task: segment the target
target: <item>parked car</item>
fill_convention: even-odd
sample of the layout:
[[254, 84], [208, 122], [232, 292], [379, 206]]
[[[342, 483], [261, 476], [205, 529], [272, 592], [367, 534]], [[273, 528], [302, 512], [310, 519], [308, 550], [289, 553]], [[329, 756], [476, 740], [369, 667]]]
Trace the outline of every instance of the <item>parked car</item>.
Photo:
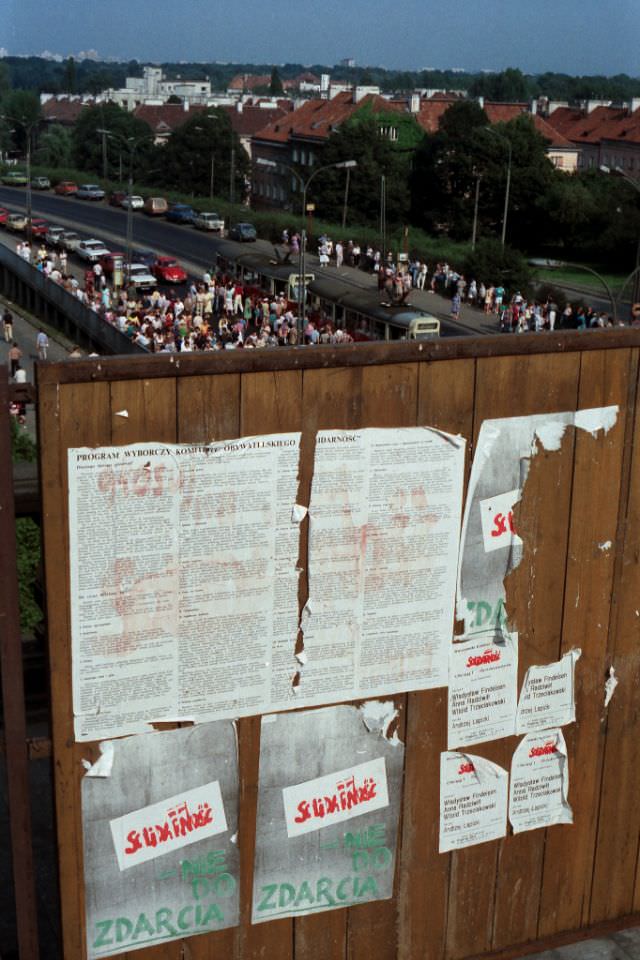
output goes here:
[[54, 192], [59, 195], [72, 195], [76, 193], [78, 189], [78, 185], [74, 182], [69, 180], [62, 180], [54, 188]]
[[20, 213], [13, 213], [8, 215], [6, 223], [7, 229], [16, 232], [20, 232], [24, 230], [27, 223], [27, 219], [25, 215]]
[[0, 226], [5, 226], [9, 215], [9, 211], [5, 208], [0, 207]]
[[130, 271], [125, 268], [125, 276], [127, 285], [133, 286], [139, 289], [151, 289], [157, 286], [157, 280], [144, 264], [132, 263]]
[[87, 240], [81, 240], [78, 244], [75, 250], [76, 254], [82, 259], [95, 264], [103, 255], [110, 253], [103, 242], [96, 239], [89, 239]]
[[166, 199], [162, 197], [149, 197], [145, 200], [143, 209], [146, 214], [154, 216], [163, 215], [168, 211], [168, 203]]
[[81, 240], [80, 236], [76, 232], [69, 230], [64, 230], [60, 236], [57, 244], [69, 252], [74, 252]]
[[51, 183], [48, 177], [44, 176], [36, 176], [31, 179], [31, 185], [32, 189], [43, 190], [50, 189]]
[[121, 206], [126, 209], [129, 207], [133, 210], [143, 209], [144, 205], [144, 200], [141, 196], [135, 195], [125, 195], [121, 202]]
[[159, 256], [151, 270], [158, 280], [168, 283], [184, 283], [187, 279], [187, 273], [181, 265], [174, 258], [167, 256]]
[[[31, 235], [34, 237], [45, 238], [47, 234], [49, 227], [48, 221], [42, 218], [32, 218], [30, 226]], [[25, 230], [29, 229], [28, 221]]]
[[99, 261], [106, 276], [113, 274], [114, 268], [114, 258], [120, 257], [124, 266], [126, 259], [126, 254], [119, 251], [111, 251], [101, 256]]
[[9, 186], [26, 186], [28, 179], [25, 173], [21, 171], [11, 171], [2, 176], [1, 180], [2, 184]]
[[188, 224], [193, 223], [196, 213], [194, 209], [188, 205], [180, 203], [175, 203], [170, 206], [166, 214], [166, 219], [172, 222], [183, 224]]
[[126, 197], [126, 193], [122, 191], [113, 191], [108, 195], [107, 200], [108, 204], [115, 207], [121, 207], [123, 199]]
[[157, 254], [150, 250], [142, 250], [132, 250], [132, 255], [131, 257], [132, 263], [142, 264], [149, 268], [150, 271], [157, 259]]
[[92, 184], [81, 184], [76, 192], [76, 198], [99, 201], [104, 200], [105, 192], [98, 185]]
[[241, 222], [233, 225], [229, 230], [228, 238], [241, 242], [254, 242], [257, 238], [256, 228], [252, 224], [245, 222]]
[[50, 225], [45, 238], [48, 244], [56, 247], [59, 243], [61, 235], [65, 233], [66, 228], [56, 225]]
[[203, 212], [196, 214], [193, 220], [193, 225], [198, 229], [223, 233], [224, 229], [224, 219], [214, 212]]

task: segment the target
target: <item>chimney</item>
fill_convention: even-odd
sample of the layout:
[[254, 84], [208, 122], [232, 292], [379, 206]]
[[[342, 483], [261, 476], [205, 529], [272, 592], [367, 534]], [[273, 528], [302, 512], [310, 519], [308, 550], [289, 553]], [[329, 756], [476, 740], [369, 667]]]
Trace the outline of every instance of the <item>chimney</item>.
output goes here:
[[183, 108], [184, 112], [188, 112], [189, 110], [189, 104], [186, 98], [184, 99], [183, 100]]
[[538, 102], [536, 98], [532, 99], [530, 107], [530, 111], [531, 115], [535, 116], [538, 112]]
[[410, 113], [414, 115], [419, 113], [420, 109], [420, 93], [412, 93], [410, 99], [409, 105]]
[[478, 96], [477, 101], [481, 109], [484, 109], [485, 101], [485, 100], [484, 96]]
[[237, 113], [242, 113], [243, 111], [243, 105], [244, 107], [242, 100], [238, 100], [236, 103], [236, 109]]

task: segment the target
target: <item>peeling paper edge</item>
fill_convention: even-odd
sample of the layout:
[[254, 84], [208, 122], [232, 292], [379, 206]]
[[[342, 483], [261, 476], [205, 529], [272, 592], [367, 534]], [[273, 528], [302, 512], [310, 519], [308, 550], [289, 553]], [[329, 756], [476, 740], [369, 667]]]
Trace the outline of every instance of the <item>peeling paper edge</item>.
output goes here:
[[371, 700], [364, 703], [358, 708], [363, 723], [368, 732], [378, 734], [386, 741], [395, 747], [401, 743], [396, 729], [390, 738], [389, 733], [389, 728], [393, 722], [399, 715], [399, 711], [392, 701]]
[[305, 506], [297, 503], [295, 503], [292, 508], [291, 521], [293, 523], [299, 523], [303, 521], [307, 515], [309, 509]]
[[612, 541], [608, 540], [600, 543], [598, 543], [598, 549], [604, 552], [609, 551], [612, 547]]
[[124, 410], [118, 411], [113, 415], [124, 418], [128, 418], [129, 414], [127, 410], [123, 409]]
[[460, 448], [465, 446], [467, 441], [461, 434], [453, 435], [434, 427], [423, 427], [423, 429], [441, 438], [455, 447]]
[[610, 665], [608, 678], [605, 682], [605, 691], [604, 708], [606, 709], [609, 705], [619, 681], [615, 674], [615, 668]]
[[473, 765], [477, 782], [480, 784], [490, 778], [497, 779], [503, 776], [508, 776], [508, 771], [497, 764], [480, 756], [463, 751], [457, 750], [452, 752], [457, 753]]
[[115, 754], [113, 741], [100, 741], [99, 746], [100, 756], [97, 761], [93, 764], [82, 758], [82, 764], [86, 771], [84, 777], [99, 778], [109, 778], [111, 775]]

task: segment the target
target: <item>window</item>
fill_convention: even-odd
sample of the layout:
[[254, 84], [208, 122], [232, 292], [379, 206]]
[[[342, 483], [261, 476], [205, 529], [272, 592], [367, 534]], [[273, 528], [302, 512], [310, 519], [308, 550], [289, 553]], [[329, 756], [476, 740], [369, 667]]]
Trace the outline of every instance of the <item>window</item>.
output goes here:
[[628, 158], [628, 162], [627, 166], [629, 170], [633, 170], [634, 168], [634, 159], [632, 156]]
[[393, 142], [398, 141], [398, 128], [391, 126], [381, 126], [379, 129], [380, 136]]
[[306, 151], [303, 149], [300, 150], [300, 164], [305, 165], [307, 161], [306, 155]]
[[299, 153], [298, 148], [293, 147], [292, 158], [293, 163], [297, 163], [299, 159]]

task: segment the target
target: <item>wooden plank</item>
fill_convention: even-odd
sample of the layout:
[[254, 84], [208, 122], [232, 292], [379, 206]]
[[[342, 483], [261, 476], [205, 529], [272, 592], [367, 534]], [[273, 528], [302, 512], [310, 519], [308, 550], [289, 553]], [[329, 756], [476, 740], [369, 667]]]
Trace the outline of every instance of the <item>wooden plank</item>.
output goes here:
[[201, 443], [209, 443], [215, 440], [238, 438], [240, 428], [240, 374], [227, 374], [215, 376], [180, 378], [177, 382], [178, 414], [180, 439]]
[[573, 488], [562, 635], [562, 653], [579, 646], [583, 654], [576, 668], [576, 723], [564, 729], [569, 758], [571, 801], [574, 813], [574, 826], [554, 826], [547, 831], [540, 907], [539, 934], [545, 936], [561, 931], [575, 929], [588, 922], [600, 789], [602, 758], [601, 715], [615, 551], [598, 545], [616, 541], [625, 431], [627, 387], [630, 370], [630, 352], [620, 351], [582, 355], [579, 404], [583, 408], [617, 404], [620, 408], [617, 423], [607, 434], [594, 438], [584, 430], [575, 431], [575, 480]]
[[[635, 403], [635, 421], [630, 410], [627, 418], [627, 436], [626, 453], [629, 464], [627, 497], [622, 496], [617, 545], [617, 560], [611, 618], [610, 659], [621, 681], [605, 714], [606, 736], [596, 852], [593, 875], [591, 921], [598, 922], [618, 917], [638, 908], [640, 888], [636, 871], [640, 818], [638, 775], [640, 768], [640, 714], [637, 708], [637, 691], [640, 685], [640, 619], [638, 615], [640, 591], [640, 414], [640, 385], [636, 369], [632, 371], [630, 407]], [[638, 356], [635, 350], [634, 365], [638, 365]]]
[[640, 346], [640, 331], [632, 328], [617, 328], [612, 330], [592, 332], [558, 331], [553, 333], [446, 338], [429, 341], [397, 341], [381, 343], [360, 343], [335, 347], [326, 346], [285, 348], [270, 350], [238, 350], [203, 353], [181, 354], [177, 361], [173, 355], [114, 357], [48, 364], [41, 378], [42, 383], [94, 382], [165, 377], [186, 377], [228, 373], [242, 373], [361, 366], [366, 367], [430, 361], [510, 356], [556, 355], [562, 353], [587, 352]]
[[[399, 960], [441, 960], [445, 948], [449, 874], [451, 859], [449, 854], [439, 854], [439, 807], [440, 799], [438, 763], [441, 752], [447, 748], [447, 689], [438, 689], [408, 694], [403, 826], [398, 902], [399, 920]], [[420, 365], [417, 423], [469, 438], [473, 433], [473, 404], [475, 384], [475, 361], [465, 360]]]
[[[176, 380], [178, 419], [178, 442], [183, 443], [206, 443], [216, 440], [234, 439], [238, 437], [240, 428], [240, 375], [234, 374]], [[189, 938], [185, 943], [189, 950], [181, 960], [217, 960], [221, 958], [241, 958], [240, 947], [241, 940], [239, 927]], [[238, 814], [240, 811], [240, 782], [238, 796]]]
[[111, 386], [112, 444], [117, 445], [148, 441], [176, 442], [176, 380], [171, 378], [161, 379], [115, 382]]
[[50, 676], [52, 705], [52, 728], [58, 855], [64, 957], [69, 960], [85, 957], [85, 926], [80, 797], [81, 749], [74, 745], [71, 681], [68, 508], [67, 503], [67, 447], [104, 444], [110, 441], [109, 384], [71, 384], [64, 387], [49, 385], [40, 387], [38, 412], [42, 494]]
[[[363, 427], [392, 427], [415, 426], [418, 407], [418, 376], [419, 368], [417, 364], [399, 364], [394, 367], [368, 367], [362, 371], [362, 399], [361, 422]], [[397, 892], [401, 858], [397, 855], [395, 893], [393, 900], [371, 903], [351, 908], [348, 912], [348, 959], [354, 960], [395, 960], [397, 953]], [[398, 735], [406, 741], [406, 719], [407, 695], [393, 698], [400, 711], [401, 725]], [[398, 837], [397, 850], [402, 851], [402, 821]]]
[[[544, 834], [532, 841], [524, 835], [508, 837], [497, 843], [487, 843], [453, 853], [449, 897], [449, 911], [446, 955], [455, 959], [490, 950], [495, 940], [499, 942], [512, 933], [525, 938], [528, 931], [534, 930], [537, 917], [537, 894], [528, 892], [536, 886], [535, 876], [539, 875]], [[488, 419], [576, 409], [579, 362], [577, 355], [557, 355], [552, 357], [504, 358], [481, 359], [477, 362], [474, 428], [474, 444], [483, 421]], [[508, 770], [517, 739], [508, 738], [473, 747], [471, 752], [487, 758]], [[527, 620], [527, 608], [509, 611], [515, 628], [530, 631], [537, 625]], [[521, 519], [527, 528], [538, 505], [532, 503], [526, 487]], [[556, 494], [553, 487], [557, 474], [545, 480], [541, 469], [541, 476], [532, 489], [544, 482], [547, 496]], [[506, 898], [514, 898], [514, 906], [505, 911], [502, 902]]]
[[[251, 925], [252, 884], [255, 848], [260, 734], [260, 717], [239, 719], [238, 725], [241, 792], [239, 835], [241, 846], [241, 923], [236, 954], [237, 960], [268, 960], [276, 957], [280, 960], [290, 960], [293, 956], [293, 921], [288, 918], [255, 925]], [[244, 436], [301, 430], [302, 424], [302, 372], [287, 371], [280, 373], [245, 374], [240, 381], [241, 409], [240, 434]], [[265, 496], [275, 495], [275, 491], [264, 491]]]

